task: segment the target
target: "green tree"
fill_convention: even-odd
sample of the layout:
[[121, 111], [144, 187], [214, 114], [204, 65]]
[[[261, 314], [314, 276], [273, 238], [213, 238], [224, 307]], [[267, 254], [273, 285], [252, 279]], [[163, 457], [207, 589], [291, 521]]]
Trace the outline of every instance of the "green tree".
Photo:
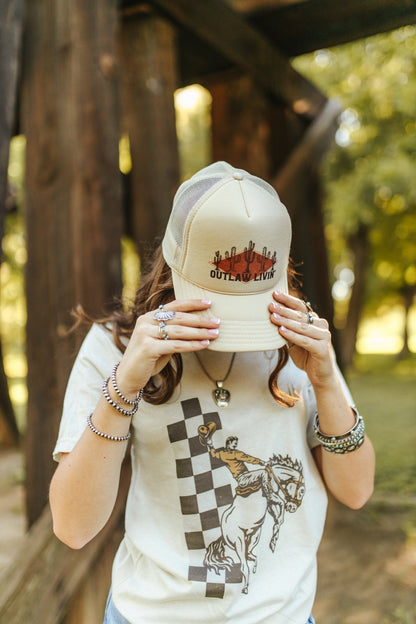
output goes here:
[[[328, 50], [323, 50], [294, 60], [297, 68], [317, 83], [329, 96], [341, 98], [344, 108], [336, 138], [337, 144], [326, 160], [323, 173], [326, 186], [326, 222], [331, 261], [334, 267], [345, 266], [353, 270], [355, 279], [350, 292], [348, 307], [343, 301], [338, 306], [338, 325], [343, 328], [344, 364], [351, 364], [359, 322], [365, 313], [373, 313], [382, 303], [401, 301], [408, 313], [416, 292], [416, 178], [414, 170], [416, 151], [416, 125], [414, 108], [416, 99], [416, 29], [412, 25], [398, 30]], [[407, 349], [407, 317], [403, 329], [404, 353]]]

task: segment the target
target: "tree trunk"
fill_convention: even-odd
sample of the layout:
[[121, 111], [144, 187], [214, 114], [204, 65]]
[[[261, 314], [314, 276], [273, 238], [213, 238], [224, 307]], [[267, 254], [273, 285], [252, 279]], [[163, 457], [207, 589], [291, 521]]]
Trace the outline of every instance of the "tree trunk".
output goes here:
[[401, 292], [403, 299], [405, 313], [403, 327], [403, 347], [398, 355], [398, 359], [403, 359], [410, 355], [409, 338], [409, 320], [410, 312], [416, 292], [416, 285], [405, 285], [401, 290]]
[[353, 253], [354, 259], [354, 264], [353, 269], [355, 280], [352, 288], [345, 328], [341, 332], [341, 349], [342, 365], [346, 367], [352, 366], [356, 349], [356, 341], [362, 310], [365, 287], [365, 273], [368, 256], [368, 246], [369, 226], [362, 224], [359, 229], [349, 240], [349, 247]]

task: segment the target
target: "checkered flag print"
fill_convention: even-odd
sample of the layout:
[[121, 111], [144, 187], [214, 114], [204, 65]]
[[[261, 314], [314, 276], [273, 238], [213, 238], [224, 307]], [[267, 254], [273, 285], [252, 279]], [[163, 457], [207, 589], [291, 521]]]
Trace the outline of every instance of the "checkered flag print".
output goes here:
[[206, 549], [212, 541], [216, 540], [221, 534], [221, 517], [223, 510], [232, 503], [234, 495], [230, 482], [230, 475], [221, 461], [211, 457], [207, 447], [200, 443], [198, 427], [214, 422], [217, 431], [223, 428], [218, 412], [203, 413], [198, 398], [193, 398], [181, 402], [183, 418], [167, 426], [169, 439], [173, 446], [176, 459], [176, 471], [179, 484], [181, 510], [183, 515], [185, 531], [185, 538], [189, 553], [188, 580], [204, 583], [206, 597], [223, 598], [227, 583], [241, 583], [242, 579], [240, 565], [236, 564], [229, 570], [221, 570], [219, 574], [214, 571], [209, 571], [203, 563]]

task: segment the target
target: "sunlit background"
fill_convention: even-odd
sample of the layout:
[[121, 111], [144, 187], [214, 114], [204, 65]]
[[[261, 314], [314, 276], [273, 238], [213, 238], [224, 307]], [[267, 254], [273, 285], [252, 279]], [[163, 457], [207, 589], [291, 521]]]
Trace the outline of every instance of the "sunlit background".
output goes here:
[[[345, 106], [340, 118], [334, 147], [324, 165], [322, 174], [326, 187], [326, 233], [332, 272], [332, 292], [335, 308], [335, 325], [342, 328], [345, 322], [352, 290], [356, 278], [348, 237], [353, 231], [359, 217], [368, 224], [370, 241], [378, 255], [370, 258], [371, 266], [362, 266], [360, 270], [373, 272], [377, 280], [370, 280], [371, 286], [357, 338], [357, 352], [363, 354], [399, 354], [403, 346], [403, 329], [405, 321], [405, 310], [395, 289], [395, 280], [411, 286], [416, 285], [416, 191], [414, 179], [414, 161], [405, 162], [406, 140], [416, 149], [416, 123], [413, 110], [416, 99], [416, 78], [414, 74], [414, 60], [416, 52], [416, 32], [414, 27], [406, 27], [392, 33], [332, 50], [322, 50], [295, 60], [294, 65], [331, 96], [340, 97]], [[25, 238], [21, 208], [24, 204], [24, 164], [25, 138], [19, 135], [12, 140], [10, 155], [9, 180], [19, 209], [8, 214], [3, 242], [4, 260], [0, 268], [1, 286], [0, 318], [5, 367], [19, 424], [23, 427], [27, 394], [26, 387], [25, 332], [26, 314], [24, 294]], [[175, 93], [175, 105], [182, 176], [184, 180], [211, 161], [211, 94], [200, 85], [192, 85]], [[140, 264], [133, 243], [127, 239], [122, 241], [124, 294], [131, 298], [139, 280]], [[128, 136], [123, 136], [120, 141], [120, 170], [127, 175], [132, 167]], [[416, 354], [416, 310], [413, 304], [407, 318], [410, 351]], [[394, 137], [392, 125], [395, 120], [398, 145], [391, 143], [387, 150], [382, 134], [389, 123], [389, 140]], [[391, 215], [391, 245], [385, 245], [387, 219]], [[347, 153], [354, 162], [354, 171], [342, 166]], [[404, 260], [396, 261], [400, 245], [407, 248]], [[385, 247], [384, 255], [377, 247], [377, 236]], [[383, 61], [383, 74], [377, 70]], [[333, 174], [338, 166], [339, 176]]]

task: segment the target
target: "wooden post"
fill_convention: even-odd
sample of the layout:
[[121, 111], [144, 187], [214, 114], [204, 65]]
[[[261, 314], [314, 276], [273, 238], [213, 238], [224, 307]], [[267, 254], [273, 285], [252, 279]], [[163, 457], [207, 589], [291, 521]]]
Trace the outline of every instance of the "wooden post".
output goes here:
[[269, 145], [270, 139], [270, 130], [268, 122], [270, 102], [250, 77], [246, 77], [208, 84], [212, 97], [211, 113], [212, 117], [212, 146], [213, 160], [225, 160], [234, 166], [243, 168], [260, 177], [267, 179], [270, 173]]
[[179, 182], [179, 161], [176, 132], [174, 102], [174, 92], [178, 85], [176, 60], [175, 29], [165, 20], [150, 13], [140, 12], [132, 16], [125, 16], [122, 26], [120, 41], [121, 74], [123, 111], [123, 130], [129, 135], [132, 164], [130, 179], [131, 200], [130, 227], [134, 239], [142, 250], [153, 243], [155, 236], [159, 236], [163, 233], [171, 208], [173, 196]]
[[[16, 90], [18, 75], [22, 20], [22, 0], [0, 0], [0, 13], [1, 17], [0, 24], [0, 92], [1, 96], [0, 119], [0, 263], [1, 261], [1, 243], [4, 231], [4, 222], [6, 210], [9, 150], [10, 141], [12, 134], [12, 128], [15, 120], [16, 98]], [[3, 365], [1, 349], [0, 344], [0, 442], [7, 445], [17, 445], [19, 434], [9, 394], [7, 380]]]
[[322, 208], [322, 192], [319, 174], [319, 163], [332, 142], [337, 126], [337, 120], [341, 110], [339, 102], [335, 100], [329, 100], [320, 114], [308, 128], [301, 139], [288, 156], [285, 162], [271, 181], [288, 208], [292, 219], [293, 227], [292, 256], [295, 262], [301, 262], [299, 269], [302, 276], [303, 289], [317, 311], [330, 322], [336, 349], [339, 352], [337, 333], [332, 325], [333, 317], [333, 304], [330, 289], [330, 280]]
[[78, 345], [77, 341], [66, 333], [71, 324], [70, 309], [80, 302], [90, 314], [98, 314], [121, 290], [120, 241], [122, 226], [120, 180], [118, 165], [118, 147], [119, 131], [117, 97], [117, 64], [115, 58], [115, 34], [117, 26], [117, 4], [115, 0], [41, 0], [27, 3], [22, 100], [22, 126], [27, 138], [26, 191], [26, 207], [28, 250], [26, 285], [28, 312], [27, 332], [28, 388], [29, 394], [26, 439], [27, 489], [27, 509], [29, 525], [39, 516], [47, 500], [49, 482], [54, 469], [51, 454], [57, 435], [63, 395], [69, 370]]

